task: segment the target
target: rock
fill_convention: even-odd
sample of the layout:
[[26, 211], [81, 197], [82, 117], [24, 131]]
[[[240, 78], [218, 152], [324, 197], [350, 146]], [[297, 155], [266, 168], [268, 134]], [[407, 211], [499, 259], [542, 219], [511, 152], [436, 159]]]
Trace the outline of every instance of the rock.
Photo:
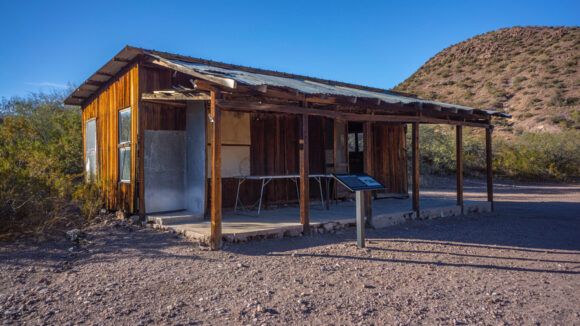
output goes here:
[[78, 229], [73, 229], [66, 232], [66, 238], [73, 242], [78, 242], [82, 235], [82, 231]]
[[116, 212], [116, 215], [117, 219], [123, 220], [128, 218], [128, 213], [124, 211], [120, 210]]
[[141, 220], [140, 216], [136, 215], [132, 215], [131, 217], [130, 215], [130, 220], [133, 225], [141, 225]]
[[328, 232], [334, 229], [334, 225], [336, 224], [333, 223], [328, 223], [324, 224], [323, 228]]

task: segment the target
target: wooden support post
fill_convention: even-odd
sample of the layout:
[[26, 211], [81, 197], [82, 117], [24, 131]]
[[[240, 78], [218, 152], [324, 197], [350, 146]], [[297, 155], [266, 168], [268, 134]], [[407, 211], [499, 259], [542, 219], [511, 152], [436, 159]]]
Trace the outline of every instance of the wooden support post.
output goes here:
[[299, 159], [300, 181], [300, 221], [303, 227], [303, 233], [308, 234], [310, 230], [309, 221], [309, 179], [309, 142], [308, 131], [309, 127], [308, 122], [309, 116], [305, 114], [302, 115], [301, 130], [299, 142]]
[[492, 128], [491, 126], [485, 129], [486, 135], [486, 158], [487, 190], [487, 194], [488, 200], [491, 204], [491, 210], [494, 211], [493, 191], [492, 170]]
[[[373, 149], [372, 124], [369, 120], [363, 124], [363, 150], [364, 172], [369, 175], [373, 177], [373, 157], [372, 153]], [[364, 204], [365, 210], [366, 224], [370, 226], [372, 218], [372, 191], [364, 191]]]
[[412, 123], [412, 208], [416, 214], [416, 218], [420, 217], [419, 192], [419, 123], [415, 122], [416, 123]]
[[463, 196], [463, 157], [462, 134], [462, 126], [456, 126], [456, 160], [457, 194], [457, 205], [461, 207], [461, 213], [465, 212], [464, 211]]
[[210, 91], [210, 113], [213, 120], [213, 128], [211, 128], [212, 153], [211, 162], [211, 226], [210, 245], [212, 250], [217, 250], [221, 248], [222, 234], [222, 228], [221, 224], [222, 214], [222, 189], [221, 170], [222, 166], [221, 161], [221, 109], [215, 105], [215, 91]]

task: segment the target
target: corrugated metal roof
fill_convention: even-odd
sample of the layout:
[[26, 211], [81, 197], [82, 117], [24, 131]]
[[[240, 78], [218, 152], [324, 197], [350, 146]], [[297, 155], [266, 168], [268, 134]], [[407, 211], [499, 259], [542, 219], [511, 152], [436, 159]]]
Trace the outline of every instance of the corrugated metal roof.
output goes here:
[[278, 87], [283, 87], [293, 89], [305, 94], [314, 95], [334, 95], [363, 98], [378, 99], [384, 102], [394, 104], [403, 104], [422, 103], [435, 105], [460, 111], [469, 112], [477, 111], [491, 115], [507, 117], [511, 117], [510, 115], [501, 112], [488, 110], [481, 110], [459, 105], [445, 103], [404, 96], [387, 92], [377, 92], [336, 85], [321, 83], [306, 79], [275, 76], [233, 69], [227, 69], [206, 64], [186, 62], [178, 60], [170, 60], [154, 54], [148, 54], [170, 65], [175, 65], [187, 70], [191, 70], [200, 74], [213, 76], [230, 79], [242, 84], [252, 86], [258, 86], [262, 85]]
[[86, 81], [65, 100], [65, 104], [76, 105], [81, 105], [127, 65], [139, 55], [144, 55], [152, 57], [168, 65], [177, 68], [182, 71], [187, 71], [196, 76], [206, 77], [210, 80], [217, 77], [229, 80], [236, 83], [253, 86], [259, 86], [264, 85], [268, 86], [290, 88], [307, 95], [321, 95], [342, 96], [373, 99], [392, 104], [403, 104], [424, 103], [464, 112], [472, 112], [511, 118], [511, 115], [497, 111], [476, 109], [464, 106], [434, 101], [430, 101], [385, 90], [358, 85], [348, 84], [308, 77], [293, 75], [271, 71], [227, 64], [166, 53], [127, 46], [101, 68]]

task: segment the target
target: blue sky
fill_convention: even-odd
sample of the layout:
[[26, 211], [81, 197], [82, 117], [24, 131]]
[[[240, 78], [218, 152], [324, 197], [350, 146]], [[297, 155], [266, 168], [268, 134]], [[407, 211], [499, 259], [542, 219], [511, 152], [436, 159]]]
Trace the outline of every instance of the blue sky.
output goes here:
[[30, 93], [80, 84], [126, 45], [135, 46], [232, 63], [384, 88], [392, 88], [409, 76], [426, 61], [442, 49], [476, 35], [504, 27], [532, 25], [580, 25], [580, 1], [393, 1], [186, 1], [182, 2], [144, 1], [16, 1], [0, 0], [0, 97], [24, 96]]

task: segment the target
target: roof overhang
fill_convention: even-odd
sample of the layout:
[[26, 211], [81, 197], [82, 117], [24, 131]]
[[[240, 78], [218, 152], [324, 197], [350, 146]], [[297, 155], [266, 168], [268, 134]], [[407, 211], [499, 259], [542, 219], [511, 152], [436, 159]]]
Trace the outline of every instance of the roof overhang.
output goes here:
[[116, 55], [98, 70], [65, 99], [64, 103], [68, 105], [81, 105], [94, 94], [97, 93], [100, 88], [104, 86], [139, 55], [144, 53], [142, 49], [126, 46]]

